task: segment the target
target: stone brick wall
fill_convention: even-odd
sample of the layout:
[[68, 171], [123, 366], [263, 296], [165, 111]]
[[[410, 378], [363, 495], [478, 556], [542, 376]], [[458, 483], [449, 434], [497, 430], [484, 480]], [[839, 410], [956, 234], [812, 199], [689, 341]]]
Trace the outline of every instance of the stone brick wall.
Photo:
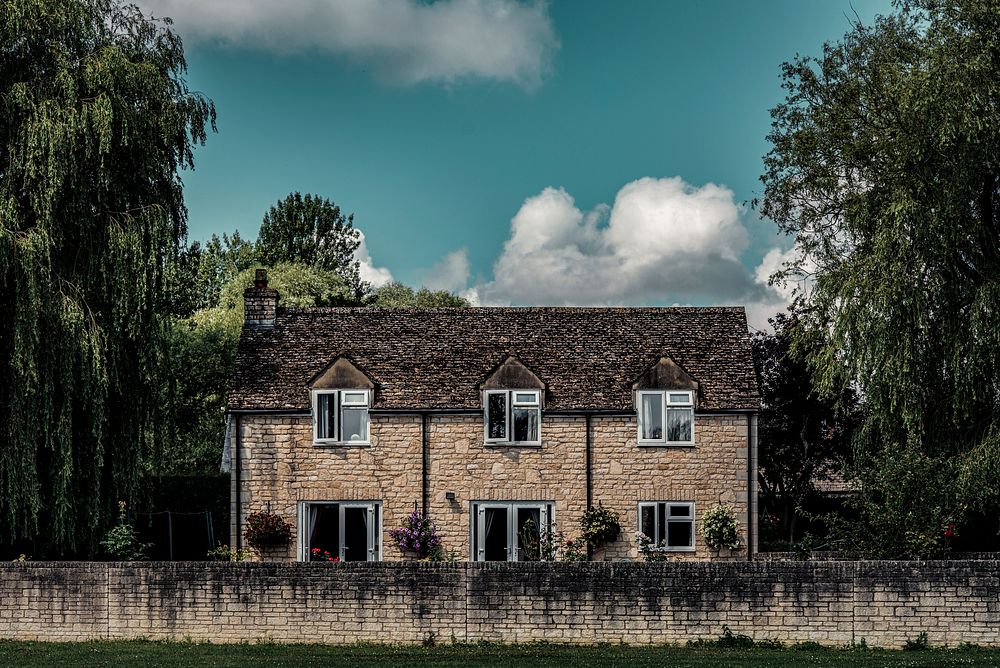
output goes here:
[[669, 643], [720, 636], [723, 626], [758, 639], [835, 644], [865, 641], [868, 645], [895, 647], [925, 631], [932, 645], [955, 645], [961, 642], [1000, 646], [1000, 561], [953, 562], [682, 562], [649, 564], [636, 562], [496, 564], [458, 563], [364, 563], [339, 565], [283, 563], [0, 563], [0, 638], [60, 640], [110, 639], [139, 637], [227, 642], [262, 640], [335, 643], [376, 642], [416, 643], [433, 636], [438, 641]]
[[[418, 415], [373, 415], [371, 419], [371, 446], [313, 446], [310, 416], [243, 415], [240, 458], [241, 495], [240, 525], [247, 514], [268, 508], [296, 526], [296, 508], [299, 501], [381, 500], [383, 517], [382, 560], [399, 560], [402, 555], [389, 541], [388, 532], [422, 501], [422, 418]], [[446, 548], [461, 560], [470, 558], [470, 503], [488, 500], [553, 502], [556, 527], [571, 537], [578, 532], [580, 516], [587, 509], [586, 417], [542, 415], [542, 446], [484, 446], [481, 415], [430, 415], [429, 420], [428, 512], [438, 524]], [[592, 500], [621, 513], [623, 533], [617, 542], [593, 555], [598, 560], [638, 557], [633, 536], [638, 528], [639, 501], [695, 501], [695, 515], [721, 502], [732, 505], [740, 522], [746, 544], [748, 429], [752, 428], [748, 415], [697, 415], [695, 423], [695, 447], [639, 447], [635, 417], [591, 417]], [[696, 560], [746, 558], [746, 549], [714, 555], [696, 535], [694, 552], [673, 553], [675, 560]], [[295, 539], [288, 548], [265, 553], [267, 560], [293, 560], [296, 556]], [[236, 508], [233, 504], [232, 542], [237, 540]], [[455, 501], [446, 500], [447, 492], [454, 492]]]

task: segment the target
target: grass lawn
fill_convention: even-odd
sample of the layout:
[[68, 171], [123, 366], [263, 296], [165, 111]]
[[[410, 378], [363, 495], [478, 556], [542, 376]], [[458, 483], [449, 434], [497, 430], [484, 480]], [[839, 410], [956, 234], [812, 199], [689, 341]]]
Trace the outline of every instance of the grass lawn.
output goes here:
[[552, 645], [442, 645], [430, 647], [360, 645], [343, 647], [312, 645], [243, 644], [233, 645], [137, 641], [62, 643], [0, 641], [0, 665], [24, 668], [59, 666], [101, 667], [118, 666], [198, 668], [202, 666], [242, 668], [261, 666], [297, 668], [316, 666], [493, 666], [513, 667], [570, 666], [576, 668], [595, 666], [622, 666], [629, 668], [652, 666], [692, 666], [787, 667], [794, 666], [867, 667], [1000, 666], [1000, 649], [930, 649], [921, 651], [812, 649], [794, 647], [781, 649], [728, 649], [708, 647], [671, 647], [605, 646], [575, 647]]

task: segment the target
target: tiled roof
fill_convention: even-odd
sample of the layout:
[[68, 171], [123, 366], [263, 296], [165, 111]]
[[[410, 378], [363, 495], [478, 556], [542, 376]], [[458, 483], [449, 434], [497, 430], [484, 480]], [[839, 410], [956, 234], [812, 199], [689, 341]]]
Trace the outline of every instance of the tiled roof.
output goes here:
[[308, 381], [338, 356], [347, 356], [376, 383], [373, 409], [480, 409], [480, 383], [510, 355], [514, 355], [546, 383], [546, 410], [633, 410], [632, 383], [644, 371], [667, 355], [699, 382], [699, 410], [758, 409], [759, 398], [744, 308], [728, 307], [626, 308], [501, 308], [279, 308], [274, 327], [246, 326], [241, 334], [229, 399], [229, 409], [309, 409]]

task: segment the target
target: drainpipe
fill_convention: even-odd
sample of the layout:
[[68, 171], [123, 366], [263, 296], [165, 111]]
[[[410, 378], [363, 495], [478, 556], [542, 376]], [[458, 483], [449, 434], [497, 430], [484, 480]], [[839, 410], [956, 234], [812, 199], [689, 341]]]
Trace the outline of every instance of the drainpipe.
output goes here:
[[[592, 425], [592, 416], [589, 412], [585, 414], [585, 428], [586, 434], [585, 439], [586, 443], [585, 452], [586, 484], [586, 504], [587, 510], [592, 509], [593, 505], [592, 472], [592, 437], [591, 433]], [[593, 559], [592, 548], [589, 542], [587, 544], [587, 555], [588, 561]]]
[[427, 516], [429, 503], [429, 421], [430, 417], [425, 411], [421, 415], [421, 421], [422, 427], [421, 431], [422, 451], [422, 512], [425, 517]]
[[752, 414], [747, 416], [747, 425], [748, 429], [747, 436], [747, 561], [753, 561], [754, 519], [756, 510], [754, 506], [754, 492], [755, 486], [754, 465], [754, 434], [756, 423], [756, 416]]
[[235, 483], [235, 505], [234, 503], [236, 538], [236, 547], [237, 551], [242, 550], [241, 511], [241, 472], [242, 464], [241, 460], [242, 440], [241, 427], [242, 415], [239, 413], [235, 413], [235, 428], [236, 432], [235, 441], [234, 469]]

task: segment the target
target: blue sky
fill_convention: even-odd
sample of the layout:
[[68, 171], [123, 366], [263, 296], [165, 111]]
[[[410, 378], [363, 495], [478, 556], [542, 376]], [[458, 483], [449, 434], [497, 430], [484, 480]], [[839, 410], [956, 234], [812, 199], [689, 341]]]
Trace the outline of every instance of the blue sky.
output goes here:
[[788, 296], [763, 281], [791, 244], [741, 204], [760, 193], [761, 156], [767, 151], [768, 109], [781, 100], [779, 64], [799, 53], [818, 54], [824, 41], [841, 37], [855, 12], [866, 22], [890, 9], [889, 0], [811, 0], [604, 2], [557, 0], [546, 4], [505, 0], [287, 0], [281, 4], [266, 0], [145, 0], [148, 10], [174, 18], [188, 51], [190, 85], [216, 101], [219, 130], [196, 155], [197, 171], [184, 174], [192, 239], [235, 230], [253, 237], [265, 209], [292, 190], [325, 195], [352, 213], [365, 235], [365, 268], [372, 281], [396, 280], [465, 292], [482, 303], [545, 304], [749, 304], [757, 325]]

